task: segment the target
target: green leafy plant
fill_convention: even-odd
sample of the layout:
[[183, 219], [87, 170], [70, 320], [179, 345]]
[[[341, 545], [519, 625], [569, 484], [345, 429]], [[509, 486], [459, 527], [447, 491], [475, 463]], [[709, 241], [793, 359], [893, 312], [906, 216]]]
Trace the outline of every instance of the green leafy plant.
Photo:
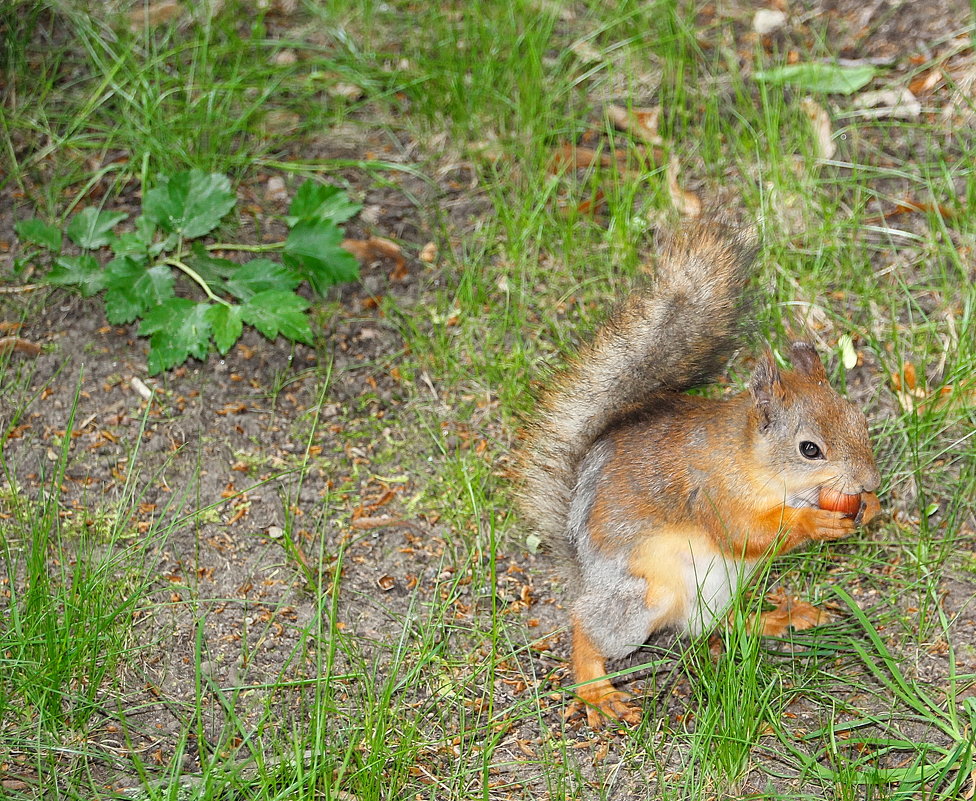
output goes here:
[[[14, 227], [20, 240], [51, 254], [52, 266], [41, 280], [50, 284], [73, 287], [86, 297], [102, 293], [107, 320], [116, 325], [140, 321], [139, 335], [149, 337], [148, 371], [152, 375], [181, 364], [191, 356], [203, 360], [213, 346], [225, 355], [249, 325], [271, 340], [281, 335], [292, 341], [308, 343], [313, 339], [306, 312], [309, 302], [295, 291], [305, 281], [319, 297], [331, 286], [358, 278], [358, 261], [342, 247], [343, 233], [339, 226], [361, 209], [339, 188], [307, 181], [298, 188], [285, 220], [291, 231], [283, 242], [256, 246], [203, 242], [237, 203], [227, 176], [194, 170], [161, 177], [155, 187], [145, 192], [141, 213], [133, 222], [133, 230], [116, 235], [115, 228], [129, 216], [122, 212], [84, 208], [69, 220], [63, 233], [80, 251], [75, 254], [63, 254], [61, 229], [37, 219], [22, 220]], [[241, 264], [213, 254], [223, 251], [243, 251], [266, 254], [280, 253], [280, 262], [263, 255]]]
[[850, 95], [867, 85], [879, 73], [879, 68], [869, 64], [848, 66], [837, 64], [809, 62], [781, 66], [762, 71], [758, 71], [753, 74], [754, 80], [772, 85], [790, 84], [807, 91], [834, 94]]

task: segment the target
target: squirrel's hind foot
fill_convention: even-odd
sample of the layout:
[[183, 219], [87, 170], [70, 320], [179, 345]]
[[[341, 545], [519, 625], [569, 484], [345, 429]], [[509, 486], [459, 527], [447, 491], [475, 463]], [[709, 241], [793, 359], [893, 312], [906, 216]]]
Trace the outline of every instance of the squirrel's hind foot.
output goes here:
[[631, 694], [624, 691], [616, 690], [608, 680], [584, 686], [578, 689], [579, 700], [570, 704], [565, 715], [565, 719], [570, 719], [585, 709], [587, 722], [592, 729], [601, 729], [607, 721], [621, 721], [629, 725], [638, 725], [642, 718], [642, 712]]

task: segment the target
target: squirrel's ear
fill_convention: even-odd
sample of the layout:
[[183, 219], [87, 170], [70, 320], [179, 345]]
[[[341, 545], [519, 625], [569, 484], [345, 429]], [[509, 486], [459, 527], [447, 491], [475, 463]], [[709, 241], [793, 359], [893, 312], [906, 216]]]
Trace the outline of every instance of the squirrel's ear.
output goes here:
[[827, 382], [827, 376], [822, 361], [812, 344], [802, 340], [798, 340], [791, 343], [791, 360], [796, 370], [814, 380], [820, 382]]
[[771, 350], [767, 347], [765, 352], [756, 365], [750, 383], [750, 392], [753, 398], [759, 417], [761, 429], [766, 431], [773, 421], [774, 405], [783, 397], [783, 390], [780, 373]]

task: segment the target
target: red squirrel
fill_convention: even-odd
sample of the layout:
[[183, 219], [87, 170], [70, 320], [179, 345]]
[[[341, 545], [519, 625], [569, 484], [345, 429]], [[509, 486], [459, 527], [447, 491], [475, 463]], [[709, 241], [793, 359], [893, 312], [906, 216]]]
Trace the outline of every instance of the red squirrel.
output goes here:
[[606, 678], [606, 662], [636, 650], [653, 633], [668, 626], [694, 634], [716, 626], [738, 586], [760, 561], [810, 541], [843, 538], [880, 511], [876, 490], [880, 483], [864, 414], [830, 386], [823, 365], [812, 344], [794, 340], [789, 349], [793, 370], [780, 370], [768, 348], [758, 361], [746, 391], [724, 400], [686, 394], [720, 375], [737, 346], [757, 247], [749, 234], [714, 219], [695, 223], [664, 245], [653, 280], [631, 293], [544, 392], [520, 456], [520, 504], [523, 518], [562, 558], [571, 599], [572, 671], [591, 726], [608, 718], [637, 723], [640, 710]]

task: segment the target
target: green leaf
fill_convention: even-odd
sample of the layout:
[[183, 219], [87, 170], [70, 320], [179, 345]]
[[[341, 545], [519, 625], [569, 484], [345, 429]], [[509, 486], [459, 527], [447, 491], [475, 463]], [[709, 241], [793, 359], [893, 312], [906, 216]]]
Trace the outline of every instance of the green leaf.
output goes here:
[[343, 233], [335, 224], [318, 220], [303, 220], [298, 222], [290, 232], [284, 245], [283, 260], [285, 264], [307, 280], [314, 291], [321, 297], [329, 287], [339, 283], [356, 280], [359, 276], [359, 264], [353, 255], [341, 247]]
[[185, 298], [174, 297], [149, 310], [144, 317], [139, 329], [139, 335], [150, 335], [150, 348], [147, 367], [150, 374], [155, 374], [183, 363], [190, 355], [203, 360], [209, 351], [211, 326], [208, 316], [209, 303], [197, 303]]
[[291, 228], [301, 219], [315, 219], [339, 224], [348, 220], [361, 210], [362, 205], [350, 201], [346, 192], [338, 187], [318, 183], [309, 179], [299, 187], [292, 201], [286, 221]]
[[20, 240], [38, 245], [57, 252], [61, 251], [62, 243], [62, 235], [60, 229], [37, 218], [25, 219], [14, 224], [15, 231]]
[[134, 221], [134, 233], [148, 246], [152, 244], [156, 230], [156, 223], [144, 214], [140, 214]]
[[171, 268], [165, 265], [157, 265], [147, 269], [145, 263], [127, 256], [113, 259], [105, 268], [106, 278], [105, 308], [108, 321], [113, 324], [122, 324], [131, 322], [148, 310], [163, 303], [173, 297], [173, 288], [174, 280]]
[[753, 78], [757, 81], [773, 85], [790, 84], [806, 91], [850, 95], [869, 83], [879, 71], [877, 67], [870, 65], [843, 66], [837, 64], [813, 63], [793, 64], [753, 73]]
[[136, 256], [145, 257], [148, 253], [148, 246], [138, 233], [132, 232], [125, 232], [111, 241], [110, 245], [113, 252], [116, 256]]
[[154, 243], [156, 224], [142, 213], [134, 221], [134, 230], [120, 235], [110, 243], [113, 251], [117, 256], [124, 255], [136, 255], [141, 256], [149, 254], [155, 257], [160, 251], [159, 243]]
[[853, 369], [857, 364], [858, 358], [856, 350], [854, 347], [851, 335], [847, 334], [842, 334], [838, 340], [838, 347], [841, 353], [842, 362], [846, 370]]
[[239, 338], [243, 330], [242, 317], [242, 307], [235, 305], [213, 304], [207, 312], [207, 319], [212, 327], [214, 340], [220, 353], [225, 355]]
[[87, 207], [72, 217], [66, 228], [67, 235], [75, 244], [84, 249], [96, 249], [107, 245], [113, 238], [111, 231], [118, 223], [127, 218], [128, 215], [122, 212], [113, 212], [101, 211], [93, 207]]
[[76, 256], [64, 256], [57, 259], [55, 264], [45, 277], [46, 282], [57, 285], [77, 286], [83, 296], [88, 297], [103, 289], [105, 285], [105, 273], [93, 255], [89, 254], [83, 254]]
[[267, 258], [258, 258], [241, 265], [226, 283], [226, 289], [236, 297], [245, 301], [257, 294], [269, 290], [292, 290], [301, 283], [301, 277], [280, 264]]
[[162, 176], [157, 187], [146, 192], [143, 201], [143, 214], [164, 231], [181, 234], [184, 238], [200, 237], [214, 229], [235, 204], [236, 200], [227, 177], [217, 173], [208, 174], [196, 169], [178, 173], [170, 177]]
[[243, 320], [254, 327], [269, 339], [273, 340], [280, 334], [291, 340], [307, 343], [312, 342], [312, 333], [305, 312], [309, 305], [308, 301], [292, 292], [283, 290], [268, 290], [255, 295], [247, 300], [241, 308]]
[[238, 264], [230, 260], [211, 256], [207, 250], [201, 242], [197, 241], [191, 244], [192, 254], [187, 256], [184, 262], [200, 275], [215, 293], [226, 293], [225, 279], [233, 275], [239, 268]]

